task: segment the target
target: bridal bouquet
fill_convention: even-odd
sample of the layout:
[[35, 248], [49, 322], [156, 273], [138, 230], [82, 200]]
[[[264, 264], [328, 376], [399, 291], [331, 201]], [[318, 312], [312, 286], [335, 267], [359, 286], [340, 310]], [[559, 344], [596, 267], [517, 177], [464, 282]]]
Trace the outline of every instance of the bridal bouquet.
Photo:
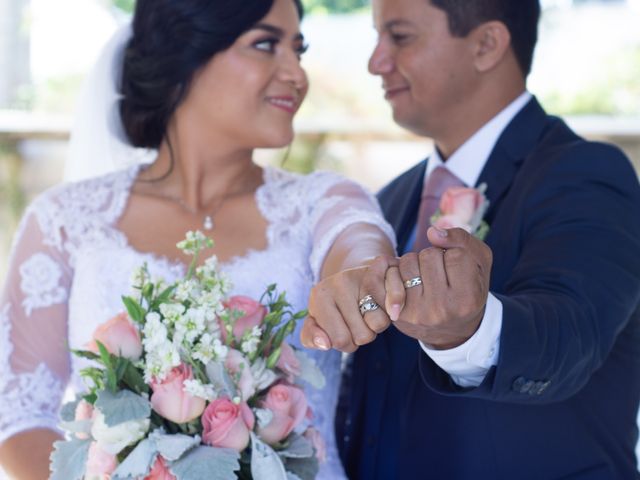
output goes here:
[[52, 480], [101, 479], [121, 480], [130, 479], [225, 480], [230, 478], [275, 480], [310, 479], [314, 477], [324, 450], [322, 440], [310, 424], [311, 415], [304, 392], [298, 384], [301, 380], [317, 388], [323, 387], [324, 378], [312, 360], [286, 343], [286, 338], [306, 312], [292, 312], [283, 294], [277, 296], [274, 285], [268, 288], [260, 302], [246, 297], [228, 297], [229, 283], [218, 270], [215, 256], [196, 268], [199, 253], [213, 243], [200, 232], [189, 232], [178, 248], [193, 257], [186, 277], [170, 285], [151, 279], [145, 265], [134, 274], [132, 295], [122, 298], [127, 310], [97, 328], [87, 349], [72, 352], [93, 362], [81, 372], [89, 388], [84, 397], [63, 406], [61, 427], [68, 432], [67, 440], [56, 442], [51, 458]]

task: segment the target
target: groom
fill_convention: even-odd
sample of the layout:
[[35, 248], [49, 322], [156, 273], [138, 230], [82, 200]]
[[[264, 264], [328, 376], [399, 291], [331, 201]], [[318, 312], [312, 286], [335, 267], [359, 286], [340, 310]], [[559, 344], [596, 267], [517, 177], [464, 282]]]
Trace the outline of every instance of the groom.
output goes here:
[[[382, 208], [397, 232], [400, 260], [378, 259], [368, 268], [343, 273], [340, 282], [329, 279], [314, 289], [302, 336], [304, 344], [355, 352], [344, 379], [343, 414], [337, 425], [345, 467], [351, 479], [411, 478], [516, 480], [638, 478], [634, 450], [638, 435], [636, 420], [640, 391], [640, 185], [628, 161], [618, 149], [579, 138], [559, 119], [547, 115], [525, 87], [533, 55], [540, 7], [537, 0], [373, 0], [374, 22], [380, 38], [368, 65], [372, 73], [380, 76], [396, 122], [414, 133], [435, 139], [436, 151], [426, 160], [393, 181], [379, 195]], [[429, 196], [442, 182], [475, 186], [485, 183], [490, 206], [484, 217], [490, 228], [484, 243], [460, 230], [427, 230], [432, 247], [424, 249], [428, 213]], [[358, 312], [358, 300], [371, 294], [373, 310]], [[328, 304], [338, 305], [342, 319], [328, 314]], [[405, 294], [395, 299], [399, 285], [410, 280]]]

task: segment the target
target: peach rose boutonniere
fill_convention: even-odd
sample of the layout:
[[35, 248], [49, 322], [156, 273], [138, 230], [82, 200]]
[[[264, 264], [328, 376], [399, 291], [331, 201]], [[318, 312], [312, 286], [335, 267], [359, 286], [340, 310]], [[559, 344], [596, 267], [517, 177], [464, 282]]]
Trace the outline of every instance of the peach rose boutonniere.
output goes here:
[[489, 226], [483, 219], [485, 213], [489, 205], [489, 201], [484, 194], [488, 185], [483, 183], [478, 188], [462, 187], [452, 187], [446, 190], [441, 198], [438, 211], [431, 218], [431, 222], [433, 226], [444, 229], [455, 228], [461, 228], [483, 240], [489, 231]]

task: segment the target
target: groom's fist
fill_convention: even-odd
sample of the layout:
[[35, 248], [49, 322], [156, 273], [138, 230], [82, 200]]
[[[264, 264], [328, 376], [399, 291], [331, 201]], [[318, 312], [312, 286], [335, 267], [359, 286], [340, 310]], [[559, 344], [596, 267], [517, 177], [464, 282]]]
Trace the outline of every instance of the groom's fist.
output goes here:
[[492, 252], [486, 244], [459, 228], [444, 230], [430, 228], [427, 235], [433, 246], [418, 253], [410, 253], [400, 259], [399, 269], [403, 282], [420, 276], [422, 284], [407, 289], [405, 305], [396, 324], [397, 328], [407, 335], [422, 341], [433, 348], [444, 349], [453, 348], [465, 342], [475, 333], [482, 319], [489, 289], [490, 272], [492, 263]]

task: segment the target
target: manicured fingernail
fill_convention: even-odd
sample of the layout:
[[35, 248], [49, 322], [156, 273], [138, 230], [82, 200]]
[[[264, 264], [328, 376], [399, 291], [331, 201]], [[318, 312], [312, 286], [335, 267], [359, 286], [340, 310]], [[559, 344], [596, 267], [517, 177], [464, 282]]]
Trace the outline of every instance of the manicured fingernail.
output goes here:
[[317, 347], [322, 350], [329, 350], [329, 346], [325, 340], [321, 337], [315, 337], [313, 341], [316, 346]]
[[389, 314], [390, 320], [395, 321], [399, 318], [399, 316], [401, 309], [401, 305], [397, 304], [394, 304], [390, 306], [389, 310]]
[[434, 228], [439, 236], [443, 238], [447, 237], [448, 236], [448, 232], [447, 230], [436, 227], [434, 227]]

